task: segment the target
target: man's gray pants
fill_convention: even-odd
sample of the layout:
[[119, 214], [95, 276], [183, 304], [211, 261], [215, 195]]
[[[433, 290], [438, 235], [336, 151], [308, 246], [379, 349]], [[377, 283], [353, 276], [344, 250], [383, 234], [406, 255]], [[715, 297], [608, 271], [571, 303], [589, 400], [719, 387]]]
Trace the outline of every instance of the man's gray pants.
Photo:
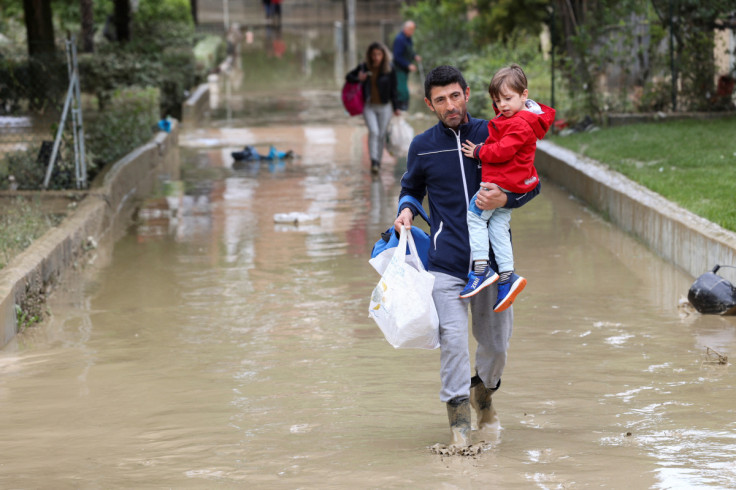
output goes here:
[[440, 401], [447, 402], [456, 398], [469, 398], [470, 391], [471, 366], [468, 339], [468, 301], [473, 319], [472, 332], [478, 344], [475, 359], [475, 369], [487, 388], [494, 388], [500, 379], [507, 359], [507, 352], [513, 327], [513, 307], [499, 313], [493, 313], [493, 307], [497, 294], [497, 288], [494, 283], [469, 299], [460, 299], [459, 295], [467, 281], [439, 272], [431, 272], [435, 278], [433, 296], [439, 319], [441, 358], [441, 382]]

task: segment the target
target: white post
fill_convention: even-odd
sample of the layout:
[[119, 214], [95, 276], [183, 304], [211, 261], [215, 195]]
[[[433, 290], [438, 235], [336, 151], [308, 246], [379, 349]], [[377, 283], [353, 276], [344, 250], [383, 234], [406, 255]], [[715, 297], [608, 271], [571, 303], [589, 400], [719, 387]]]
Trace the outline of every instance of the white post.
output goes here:
[[334, 40], [335, 56], [334, 63], [335, 79], [338, 86], [342, 86], [342, 81], [345, 74], [344, 63], [344, 56], [343, 27], [342, 22], [336, 21], [334, 24]]
[[225, 32], [228, 32], [230, 23], [229, 20], [229, 13], [228, 0], [223, 0], [223, 20], [224, 24]]
[[348, 66], [352, 69], [357, 63], [356, 44], [356, 25], [355, 21], [356, 9], [356, 0], [347, 0], [347, 9], [348, 23], [347, 27], [348, 31], [347, 33], [348, 45]]

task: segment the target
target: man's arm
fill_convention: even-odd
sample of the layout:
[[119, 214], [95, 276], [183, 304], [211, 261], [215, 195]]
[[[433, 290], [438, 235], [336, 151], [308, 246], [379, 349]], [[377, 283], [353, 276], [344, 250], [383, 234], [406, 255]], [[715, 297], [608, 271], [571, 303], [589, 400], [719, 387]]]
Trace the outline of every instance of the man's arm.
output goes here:
[[541, 182], [532, 190], [522, 194], [502, 191], [496, 184], [490, 183], [481, 183], [481, 187], [476, 200], [476, 204], [480, 210], [489, 210], [501, 207], [512, 209], [520, 207], [538, 195], [541, 189]]

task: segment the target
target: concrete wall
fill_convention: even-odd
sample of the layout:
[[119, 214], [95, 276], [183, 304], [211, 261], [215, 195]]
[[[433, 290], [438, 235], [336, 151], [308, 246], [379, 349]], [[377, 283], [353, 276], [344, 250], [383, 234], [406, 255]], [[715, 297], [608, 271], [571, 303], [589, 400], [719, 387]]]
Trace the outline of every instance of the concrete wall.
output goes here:
[[205, 83], [199, 85], [182, 106], [182, 126], [189, 129], [197, 127], [198, 123], [204, 119], [209, 114], [210, 108], [210, 93], [209, 84]]
[[[570, 151], [547, 141], [539, 141], [536, 159], [537, 170], [547, 179], [565, 188], [623, 230], [635, 236], [647, 245], [657, 254], [695, 277], [711, 269], [716, 265], [736, 265], [736, 233], [724, 229], [668, 201], [659, 195], [594, 161], [582, 158]], [[719, 273], [736, 285], [736, 275], [732, 269], [722, 269]]]
[[148, 143], [138, 148], [114, 164], [105, 174], [95, 181], [78, 206], [59, 226], [50, 230], [14, 259], [0, 273], [0, 347], [4, 346], [17, 334], [16, 306], [33, 297], [42, 298], [50, 291], [60, 275], [66, 269], [75, 266], [80, 257], [90, 245], [90, 238], [98, 243], [110, 234], [116, 218], [133, 198], [147, 196], [153, 189], [160, 175], [165, 175], [177, 180], [179, 168], [178, 123], [174, 125], [171, 133], [159, 133]]

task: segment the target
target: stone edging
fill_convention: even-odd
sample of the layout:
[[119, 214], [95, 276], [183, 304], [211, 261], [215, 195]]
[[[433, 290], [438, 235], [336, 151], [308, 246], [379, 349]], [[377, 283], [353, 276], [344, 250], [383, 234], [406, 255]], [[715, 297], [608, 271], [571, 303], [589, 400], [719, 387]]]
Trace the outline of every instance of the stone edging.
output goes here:
[[208, 82], [198, 85], [190, 96], [182, 105], [182, 125], [187, 128], [192, 128], [196, 127], [197, 123], [206, 117], [210, 109], [209, 105], [210, 101], [210, 91]]
[[[656, 253], [694, 277], [710, 270], [716, 265], [736, 265], [736, 233], [727, 230], [682, 208], [650, 190], [609, 169], [601, 163], [580, 156], [549, 141], [539, 141], [535, 163], [539, 172], [567, 190], [620, 228], [641, 240]], [[723, 269], [725, 278], [733, 273]]]
[[117, 216], [132, 197], [145, 195], [151, 192], [156, 182], [155, 176], [161, 173], [178, 174], [179, 164], [178, 125], [175, 121], [170, 133], [159, 132], [150, 142], [136, 149], [114, 164], [101, 179], [94, 182], [77, 208], [56, 227], [47, 232], [0, 271], [0, 348], [6, 345], [17, 333], [16, 307], [29, 297], [46, 295], [64, 270], [74, 266], [78, 259], [89, 246], [90, 238], [97, 242], [109, 235]]

